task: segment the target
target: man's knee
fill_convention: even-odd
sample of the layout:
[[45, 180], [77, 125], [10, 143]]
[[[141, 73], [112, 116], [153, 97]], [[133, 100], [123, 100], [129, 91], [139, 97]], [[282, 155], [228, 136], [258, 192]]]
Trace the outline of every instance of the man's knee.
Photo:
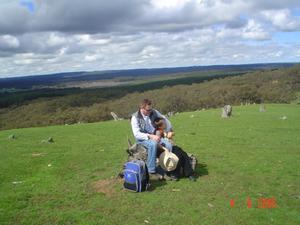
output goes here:
[[150, 148], [156, 149], [158, 144], [157, 142], [153, 140], [149, 140], [149, 142], [148, 143]]

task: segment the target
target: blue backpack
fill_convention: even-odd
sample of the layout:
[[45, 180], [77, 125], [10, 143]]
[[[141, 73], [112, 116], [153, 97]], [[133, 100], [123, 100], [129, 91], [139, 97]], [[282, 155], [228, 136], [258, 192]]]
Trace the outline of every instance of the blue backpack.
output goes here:
[[149, 185], [149, 175], [147, 167], [144, 161], [140, 160], [132, 160], [134, 161], [127, 162], [124, 167], [124, 174], [123, 172], [124, 178], [124, 188], [132, 191], [139, 192], [145, 191], [148, 189]]

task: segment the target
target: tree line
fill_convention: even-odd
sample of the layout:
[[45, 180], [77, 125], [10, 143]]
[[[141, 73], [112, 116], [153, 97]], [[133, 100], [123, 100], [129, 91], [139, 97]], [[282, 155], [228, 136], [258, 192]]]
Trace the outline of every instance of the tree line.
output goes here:
[[[119, 117], [128, 118], [137, 109], [137, 105], [140, 100], [144, 98], [148, 98], [152, 99], [155, 105], [161, 112], [166, 113], [172, 111], [179, 112], [196, 110], [204, 108], [212, 108], [224, 106], [225, 104], [238, 105], [248, 103], [289, 103], [297, 98], [300, 88], [300, 64], [290, 68], [262, 71], [251, 72], [246, 74], [236, 74], [230, 77], [222, 76], [209, 79], [204, 79], [199, 83], [191, 78], [188, 83], [187, 78], [183, 84], [177, 83], [169, 85], [162, 81], [152, 84], [143, 84], [137, 88], [133, 86], [129, 87], [130, 91], [124, 88], [117, 87], [108, 89], [104, 93], [100, 90], [91, 90], [85, 94], [79, 93], [52, 98], [39, 98], [22, 105], [14, 105], [0, 110], [0, 129], [8, 129], [22, 127], [44, 126], [58, 124], [72, 124], [82, 122], [92, 122], [108, 120], [112, 119], [110, 112], [116, 112]], [[101, 91], [101, 96], [97, 93]]]

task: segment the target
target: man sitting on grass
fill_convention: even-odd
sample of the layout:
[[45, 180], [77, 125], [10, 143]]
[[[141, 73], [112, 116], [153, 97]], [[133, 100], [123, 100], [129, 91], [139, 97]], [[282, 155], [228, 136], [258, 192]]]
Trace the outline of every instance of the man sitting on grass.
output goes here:
[[132, 115], [131, 119], [131, 123], [133, 134], [136, 139], [137, 143], [141, 144], [146, 147], [148, 152], [148, 156], [146, 164], [147, 164], [150, 175], [150, 177], [160, 177], [156, 173], [156, 165], [157, 149], [159, 144], [164, 146], [170, 151], [172, 151], [172, 144], [167, 140], [162, 138], [154, 133], [155, 131], [155, 126], [154, 121], [158, 118], [164, 118], [167, 128], [167, 130], [172, 131], [172, 127], [170, 121], [158, 111], [152, 108], [152, 102], [148, 99], [144, 99], [139, 106], [139, 110]]

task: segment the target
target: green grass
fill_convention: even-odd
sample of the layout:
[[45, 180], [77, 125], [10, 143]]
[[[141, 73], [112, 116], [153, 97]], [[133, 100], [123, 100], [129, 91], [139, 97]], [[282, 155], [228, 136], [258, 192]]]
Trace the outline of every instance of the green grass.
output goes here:
[[[115, 184], [112, 188], [114, 192], [110, 195], [96, 192], [91, 185], [96, 181], [110, 178], [119, 172], [126, 158], [126, 137], [132, 133], [128, 121], [115, 122], [111, 121], [98, 123], [9, 130], [0, 132], [0, 224], [146, 224], [145, 219], [151, 224], [268, 224], [300, 224], [300, 174], [299, 170], [300, 158], [300, 105], [267, 105], [265, 113], [259, 113], [259, 105], [233, 107], [233, 117], [229, 119], [220, 119], [220, 109], [182, 113], [171, 118], [176, 131], [176, 143], [187, 151], [196, 154], [200, 163], [196, 171], [201, 175], [194, 184], [185, 179], [175, 182], [154, 183], [152, 192], [134, 193], [123, 191], [121, 184]], [[276, 198], [277, 208], [257, 208], [258, 198]], [[53, 137], [54, 144], [41, 143], [41, 140]], [[248, 196], [252, 201], [252, 208], [248, 208], [246, 203]], [[17, 140], [8, 139], [9, 134], [16, 134]], [[234, 208], [230, 207], [230, 198], [235, 200]], [[33, 157], [32, 153], [43, 153], [43, 156]], [[279, 119], [286, 115], [286, 120]], [[15, 180], [23, 183], [14, 184]]]

